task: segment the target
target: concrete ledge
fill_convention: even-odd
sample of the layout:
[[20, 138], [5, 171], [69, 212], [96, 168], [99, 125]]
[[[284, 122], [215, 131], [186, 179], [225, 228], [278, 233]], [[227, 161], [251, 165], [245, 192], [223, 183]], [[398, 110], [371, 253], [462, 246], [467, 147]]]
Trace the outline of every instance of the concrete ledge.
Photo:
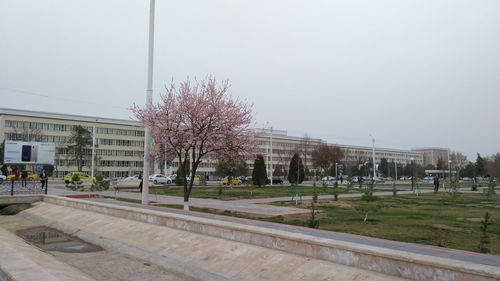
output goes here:
[[0, 205], [23, 204], [30, 204], [35, 202], [42, 201], [43, 197], [43, 195], [15, 195], [13, 196], [1, 196], [0, 199]]
[[422, 281], [433, 280], [500, 280], [500, 268], [454, 260], [410, 253], [389, 249], [362, 245], [329, 239], [314, 237], [307, 235], [240, 224], [189, 216], [128, 207], [109, 205], [104, 203], [92, 202], [68, 198], [63, 198], [49, 195], [42, 198], [44, 202], [58, 205], [146, 223], [153, 224], [229, 240], [255, 245], [308, 257], [329, 261], [339, 264], [355, 267], [399, 277]]
[[50, 255], [45, 253], [5, 230], [0, 227], [0, 280], [15, 281], [30, 281], [34, 280], [41, 281], [92, 281], [94, 280], [77, 270], [67, 265], [60, 262]]

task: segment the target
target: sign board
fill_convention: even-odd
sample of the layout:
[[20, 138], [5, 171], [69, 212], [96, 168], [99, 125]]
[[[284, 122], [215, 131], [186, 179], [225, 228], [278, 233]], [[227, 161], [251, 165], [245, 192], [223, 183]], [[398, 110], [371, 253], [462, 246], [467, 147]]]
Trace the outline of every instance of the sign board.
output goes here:
[[14, 141], [5, 141], [4, 160], [4, 164], [43, 164], [54, 165], [55, 153], [55, 143], [26, 142]]

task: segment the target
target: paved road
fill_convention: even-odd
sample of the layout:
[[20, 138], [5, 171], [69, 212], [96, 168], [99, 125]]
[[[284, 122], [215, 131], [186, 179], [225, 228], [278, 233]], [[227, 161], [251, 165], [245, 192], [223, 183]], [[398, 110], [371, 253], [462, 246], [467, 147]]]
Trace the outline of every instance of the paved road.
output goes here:
[[[259, 216], [268, 217], [283, 215], [309, 213], [309, 210], [305, 209], [289, 207], [285, 207], [266, 205], [260, 205], [253, 203], [249, 203], [237, 201], [226, 201], [211, 199], [190, 198], [189, 205], [192, 207], [204, 208], [220, 210], [226, 210], [235, 212], [251, 214]], [[161, 195], [157, 195], [149, 194], [149, 200], [164, 204], [170, 204], [183, 205], [183, 198], [181, 197]], [[115, 197], [139, 200], [141, 199], [141, 193], [135, 192], [123, 192], [106, 191], [102, 192], [94, 192], [107, 197]], [[49, 194], [58, 195], [83, 194], [81, 192], [77, 192], [64, 189], [49, 188]]]

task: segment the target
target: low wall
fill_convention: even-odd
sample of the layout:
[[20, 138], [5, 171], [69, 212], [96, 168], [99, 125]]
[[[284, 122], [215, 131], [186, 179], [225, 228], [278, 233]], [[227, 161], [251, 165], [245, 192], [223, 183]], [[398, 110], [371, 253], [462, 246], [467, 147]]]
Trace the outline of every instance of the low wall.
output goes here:
[[43, 195], [16, 195], [14, 196], [1, 196], [0, 199], [0, 205], [25, 204], [30, 204], [35, 202], [42, 201]]
[[389, 249], [363, 245], [284, 231], [265, 228], [190, 216], [107, 204], [47, 195], [43, 197], [43, 201], [48, 203], [102, 214], [125, 219], [164, 226], [172, 228], [259, 246], [304, 256], [368, 270], [399, 277], [422, 281], [435, 280], [500, 280], [500, 268], [454, 260], [410, 253]]

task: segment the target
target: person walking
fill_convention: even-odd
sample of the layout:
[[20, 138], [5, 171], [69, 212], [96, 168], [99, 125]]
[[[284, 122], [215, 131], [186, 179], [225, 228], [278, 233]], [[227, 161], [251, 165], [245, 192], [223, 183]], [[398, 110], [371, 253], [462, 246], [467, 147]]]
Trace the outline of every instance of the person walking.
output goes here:
[[42, 172], [40, 174], [40, 180], [42, 187], [42, 191], [45, 188], [47, 188], [47, 183], [48, 177], [46, 173], [45, 169], [42, 169]]
[[143, 178], [141, 173], [139, 176], [140, 181], [141, 179], [139, 186], [140, 191], [142, 194], [143, 184]]
[[22, 187], [26, 187], [27, 185], [27, 181], [28, 173], [24, 168], [21, 173], [21, 175]]
[[434, 177], [434, 192], [437, 193], [439, 188], [439, 179], [436, 175], [436, 177]]

